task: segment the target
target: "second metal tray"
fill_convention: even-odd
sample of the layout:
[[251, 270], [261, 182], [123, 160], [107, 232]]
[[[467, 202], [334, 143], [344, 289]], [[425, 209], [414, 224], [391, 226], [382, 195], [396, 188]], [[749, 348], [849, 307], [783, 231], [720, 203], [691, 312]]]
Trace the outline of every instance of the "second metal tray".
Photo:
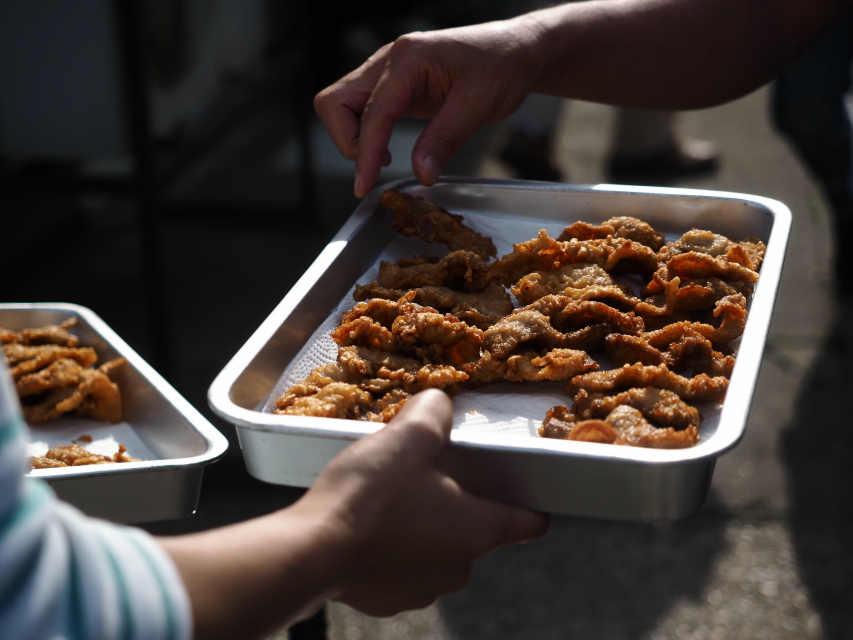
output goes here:
[[[141, 523], [181, 518], [196, 512], [204, 467], [218, 460], [228, 447], [227, 439], [90, 309], [73, 304], [53, 303], [21, 304], [0, 304], [0, 326], [12, 330], [58, 324], [70, 318], [78, 319], [72, 331], [79, 336], [81, 346], [93, 347], [99, 355], [99, 363], [120, 356], [126, 357], [127, 363], [116, 370], [124, 408], [124, 423], [113, 425], [87, 419], [63, 418], [29, 428], [32, 440], [46, 442], [49, 446], [70, 444], [69, 439], [85, 433], [98, 438], [114, 436], [120, 443], [123, 435], [133, 438], [148, 459], [135, 462], [32, 470], [29, 475], [46, 480], [60, 498], [76, 506], [88, 514], [121, 523]], [[135, 457], [144, 457], [129, 446], [128, 453]]]
[[324, 418], [276, 415], [263, 410], [283, 371], [347, 295], [357, 278], [371, 267], [396, 234], [390, 229], [390, 216], [378, 202], [386, 187], [419, 195], [455, 213], [483, 216], [493, 224], [528, 222], [533, 236], [541, 225], [568, 225], [575, 221], [600, 222], [614, 216], [636, 216], [672, 238], [692, 228], [709, 229], [733, 238], [758, 237], [768, 244], [725, 402], [701, 427], [702, 441], [691, 449], [661, 450], [566, 441], [455, 428], [442, 463], [459, 482], [475, 493], [545, 512], [631, 521], [668, 521], [686, 516], [697, 510], [705, 499], [717, 457], [735, 445], [743, 435], [777, 291], [791, 223], [790, 211], [780, 202], [750, 195], [680, 189], [629, 187], [612, 185], [580, 186], [526, 182], [445, 178], [429, 189], [410, 179], [383, 186], [367, 197], [310, 268], [214, 381], [209, 391], [209, 403], [215, 412], [236, 425], [248, 470], [259, 479], [273, 483], [308, 487], [331, 459], [355, 439], [377, 428], [377, 424]]

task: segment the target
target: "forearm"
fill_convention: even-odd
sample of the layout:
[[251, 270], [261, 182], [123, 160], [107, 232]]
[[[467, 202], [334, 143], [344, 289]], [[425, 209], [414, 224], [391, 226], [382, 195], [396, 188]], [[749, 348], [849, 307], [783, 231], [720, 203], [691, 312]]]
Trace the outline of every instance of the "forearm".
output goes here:
[[539, 30], [535, 56], [538, 65], [533, 90], [565, 97], [646, 109], [685, 109], [712, 106], [746, 94], [777, 75], [825, 31], [841, 15], [853, 5], [849, 0], [834, 1], [764, 0], [593, 0], [548, 8], [517, 19], [520, 29]]
[[344, 566], [344, 539], [326, 534], [323, 515], [304, 509], [298, 503], [294, 507], [260, 518], [228, 527], [198, 534], [158, 540], [176, 564], [184, 581], [192, 606], [196, 640], [241, 638], [246, 639], [267, 637], [276, 630], [310, 615], [336, 594], [332, 589], [341, 582], [336, 573]]

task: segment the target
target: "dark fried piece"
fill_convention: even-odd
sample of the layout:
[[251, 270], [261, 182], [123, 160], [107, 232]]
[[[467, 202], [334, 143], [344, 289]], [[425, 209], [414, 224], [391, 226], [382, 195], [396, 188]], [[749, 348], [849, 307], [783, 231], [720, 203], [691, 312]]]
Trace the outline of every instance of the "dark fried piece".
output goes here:
[[725, 281], [737, 281], [745, 283], [755, 283], [758, 279], [758, 272], [735, 262], [731, 262], [726, 259], [696, 252], [690, 252], [677, 255], [667, 261], [666, 266], [669, 272], [684, 279], [711, 278], [718, 278]]
[[633, 294], [630, 288], [615, 281], [601, 266], [590, 263], [565, 264], [554, 271], [537, 271], [521, 277], [511, 289], [521, 305], [527, 305], [547, 295], [563, 295], [575, 300], [611, 300], [632, 309], [639, 301]]
[[614, 217], [597, 226], [582, 222], [577, 222], [567, 227], [557, 239], [561, 241], [569, 240], [574, 238], [579, 240], [602, 239], [610, 236], [627, 239], [646, 245], [657, 252], [664, 244], [664, 237], [653, 229], [649, 224], [632, 217]]
[[476, 384], [487, 384], [501, 381], [516, 382], [549, 380], [554, 381], [568, 380], [577, 374], [598, 369], [598, 365], [584, 350], [554, 349], [540, 356], [534, 352], [512, 355], [505, 359], [497, 358], [487, 351], [471, 370], [471, 381]]
[[[414, 293], [412, 301], [418, 304], [434, 308], [440, 312], [448, 313], [471, 325], [486, 329], [513, 310], [512, 300], [506, 290], [498, 282], [493, 282], [483, 291], [472, 293], [456, 291], [444, 286], [425, 286], [410, 290]], [[357, 285], [353, 296], [357, 301], [372, 298], [380, 298], [392, 300], [400, 300], [410, 291], [398, 289], [385, 289], [375, 282], [364, 286]]]
[[396, 302], [376, 298], [359, 303], [343, 316], [342, 323], [330, 336], [341, 346], [360, 345], [429, 359], [433, 362], [459, 365], [477, 360], [484, 333], [451, 315], [439, 313], [436, 309], [411, 302], [416, 293], [410, 292]]
[[[398, 316], [393, 322], [392, 333], [398, 341], [402, 349], [410, 351], [435, 363], [445, 363], [459, 365], [475, 361], [479, 358], [480, 350], [484, 337], [483, 331], [464, 322], [448, 314], [442, 314], [428, 307], [421, 307], [417, 310], [412, 309]], [[412, 307], [420, 307], [413, 304]]]
[[639, 410], [645, 418], [657, 426], [674, 428], [680, 430], [691, 426], [698, 427], [701, 417], [698, 410], [685, 402], [675, 393], [669, 390], [648, 387], [644, 388], [635, 388], [613, 395], [608, 395], [598, 392], [590, 393], [582, 388], [575, 396], [572, 411], [580, 420], [595, 419], [605, 419], [618, 406], [627, 405]]
[[582, 389], [592, 392], [598, 391], [607, 392], [636, 387], [653, 387], [670, 390], [678, 394], [683, 400], [719, 402], [724, 398], [728, 385], [728, 380], [723, 376], [709, 377], [706, 373], [687, 378], [670, 371], [665, 364], [654, 366], [636, 364], [627, 365], [608, 371], [599, 371], [575, 376], [566, 388], [568, 393], [573, 394]]
[[419, 197], [392, 190], [388, 190], [383, 193], [382, 204], [391, 210], [394, 215], [392, 226], [398, 233], [408, 236], [417, 236], [428, 242], [443, 243], [453, 251], [461, 249], [472, 251], [485, 260], [495, 256], [497, 251], [492, 241], [464, 225], [462, 216], [449, 213], [444, 209]]
[[[693, 280], [683, 280], [676, 278], [669, 282], [664, 281], [657, 272], [653, 277], [653, 281], [644, 288], [643, 295], [649, 296], [645, 302], [652, 305], [661, 306], [663, 297], [669, 304], [669, 298], [673, 298], [673, 311], [701, 311], [713, 309], [718, 301], [724, 297], [740, 293], [747, 294], [751, 292], [751, 286], [740, 281], [726, 282], [718, 278], [700, 278]], [[672, 294], [672, 283], [677, 281], [678, 285]], [[639, 314], [642, 309], [635, 309]]]
[[79, 338], [66, 330], [77, 324], [77, 318], [72, 317], [66, 320], [59, 325], [49, 325], [39, 328], [26, 328], [19, 332], [11, 331], [0, 327], [0, 344], [16, 343], [26, 345], [32, 345], [53, 344], [68, 347], [76, 347], [79, 343]]
[[481, 291], [489, 285], [493, 276], [492, 271], [478, 254], [468, 250], [456, 250], [439, 259], [427, 256], [414, 259], [403, 259], [394, 264], [384, 261], [380, 263], [378, 282], [380, 286], [391, 289], [408, 289], [426, 286], [445, 286], [458, 291], [474, 292]]
[[667, 262], [673, 257], [677, 255], [694, 252], [716, 257], [723, 257], [727, 260], [741, 265], [753, 271], [758, 271], [766, 250], [765, 244], [757, 238], [748, 238], [740, 242], [735, 242], [724, 236], [706, 230], [692, 229], [677, 240], [664, 246], [660, 251], [660, 262]]
[[14, 343], [4, 344], [2, 348], [14, 380], [17, 380], [24, 375], [39, 370], [59, 358], [68, 358], [74, 360], [84, 367], [92, 366], [98, 360], [95, 350], [88, 347], [65, 347], [57, 345], [43, 345], [33, 346]]
[[[44, 385], [47, 391], [43, 396], [25, 396], [40, 400], [34, 404], [23, 402], [22, 407], [25, 419], [30, 424], [36, 424], [56, 418], [63, 414], [72, 412], [76, 415], [114, 423], [121, 421], [123, 412], [121, 394], [118, 386], [107, 375], [124, 362], [124, 357], [104, 364], [100, 369], [80, 368], [77, 372], [77, 384], [52, 387], [49, 379], [34, 380], [33, 385]], [[67, 376], [69, 370], [63, 367], [58, 370], [63, 375]]]
[[342, 382], [333, 382], [322, 387], [315, 393], [311, 395], [295, 397], [286, 405], [276, 409], [275, 413], [290, 415], [297, 415], [349, 419], [359, 419], [362, 413], [368, 411], [373, 402], [373, 397], [369, 392], [362, 389], [358, 385]]
[[79, 385], [84, 369], [77, 361], [67, 358], [59, 358], [46, 367], [36, 372], [24, 375], [17, 380], [16, 389], [19, 397], [21, 398], [42, 393], [48, 390]]
[[649, 344], [647, 340], [642, 337], [623, 334], [609, 334], [604, 340], [604, 350], [611, 363], [617, 367], [639, 363], [645, 365], [657, 365], [665, 362], [664, 354], [658, 349]]
[[608, 272], [645, 275], [650, 274], [658, 268], [658, 260], [656, 252], [649, 247], [641, 243], [625, 239], [609, 238], [602, 242], [611, 244], [614, 250], [602, 266]]
[[[389, 420], [400, 408], [391, 409], [390, 405], [399, 402], [417, 392], [427, 388], [441, 388], [452, 395], [457, 392], [459, 385], [469, 379], [468, 374], [449, 365], [424, 364], [423, 360], [415, 359], [363, 347], [350, 346], [339, 349], [338, 361], [315, 368], [303, 381], [293, 386], [277, 400], [275, 413], [295, 415], [314, 415], [374, 420], [384, 415]], [[345, 385], [335, 387], [330, 392], [320, 393], [329, 385]], [[369, 398], [348, 388], [355, 387], [360, 391], [370, 394]], [[391, 397], [381, 402], [390, 393], [399, 399], [391, 403]], [[315, 401], [306, 399], [320, 395]]]
[[712, 316], [721, 320], [718, 327], [707, 323], [686, 320], [671, 323], [659, 329], [647, 332], [642, 335], [652, 346], [659, 348], [680, 339], [687, 332], [698, 333], [717, 345], [725, 345], [742, 335], [747, 320], [746, 299], [742, 294], [727, 296], [718, 301]]
[[561, 242], [549, 237], [545, 230], [540, 230], [537, 237], [526, 242], [513, 245], [513, 252], [505, 255], [491, 266], [495, 274], [506, 286], [513, 284], [526, 274], [536, 271], [553, 271], [566, 264], [585, 263], [592, 263], [603, 266], [614, 252], [614, 248], [606, 240], [594, 241], [577, 241]]
[[693, 425], [679, 431], [671, 427], [659, 428], [648, 422], [640, 411], [630, 406], [622, 405], [614, 408], [604, 420], [596, 419], [581, 420], [573, 419], [567, 408], [563, 406], [553, 407], [547, 414], [539, 433], [543, 437], [588, 442], [657, 448], [686, 448], [694, 445], [699, 439], [698, 429]]
[[726, 355], [713, 349], [711, 341], [689, 328], [683, 333], [682, 337], [670, 344], [667, 350], [665, 361], [672, 371], [676, 371], [686, 368], [691, 368], [694, 373], [703, 373], [713, 377], [718, 376], [730, 377], [735, 363], [735, 358], [731, 355]]
[[516, 310], [486, 330], [483, 345], [496, 357], [505, 358], [514, 352], [520, 345], [531, 342], [544, 344], [548, 349], [559, 348], [593, 350], [601, 345], [605, 336], [615, 331], [637, 333], [643, 329], [643, 322], [631, 313], [622, 313], [603, 303], [590, 301], [576, 302], [563, 296], [546, 296], [529, 305]]

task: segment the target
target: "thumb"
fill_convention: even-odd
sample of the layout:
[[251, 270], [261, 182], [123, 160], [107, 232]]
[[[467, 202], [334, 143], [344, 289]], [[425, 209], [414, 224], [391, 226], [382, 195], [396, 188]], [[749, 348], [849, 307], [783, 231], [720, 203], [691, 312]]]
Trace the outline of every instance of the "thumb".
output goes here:
[[439, 457], [447, 445], [452, 427], [452, 402], [444, 392], [436, 389], [427, 389], [417, 394], [408, 400], [398, 414], [377, 435], [383, 434], [387, 438], [395, 438], [399, 448], [409, 451], [412, 459], [420, 459], [437, 466]]

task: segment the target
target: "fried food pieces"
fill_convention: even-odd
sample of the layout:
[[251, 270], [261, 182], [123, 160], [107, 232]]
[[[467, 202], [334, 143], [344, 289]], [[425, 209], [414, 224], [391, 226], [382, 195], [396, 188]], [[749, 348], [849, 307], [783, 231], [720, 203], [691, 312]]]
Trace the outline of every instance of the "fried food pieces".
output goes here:
[[394, 215], [392, 226], [401, 235], [416, 235], [428, 242], [435, 242], [444, 244], [452, 250], [463, 249], [473, 252], [485, 260], [495, 256], [497, 251], [491, 239], [483, 236], [462, 224], [462, 216], [451, 214], [442, 208], [416, 196], [388, 189], [382, 196], [382, 204], [392, 211]]
[[447, 245], [451, 249], [444, 257], [424, 256], [380, 263], [378, 281], [354, 288], [355, 305], [330, 335], [340, 347], [337, 362], [315, 368], [304, 381], [292, 386], [277, 402], [277, 413], [385, 421], [415, 392], [432, 386], [451, 392], [498, 383], [564, 382], [568, 401], [549, 410], [538, 433], [543, 437], [657, 448], [686, 448], [699, 442], [700, 411], [691, 403], [720, 403], [725, 396], [736, 359], [730, 344], [741, 336], [747, 323], [747, 304], [766, 250], [762, 241], [750, 237], [738, 242], [707, 230], [693, 229], [670, 243], [646, 222], [628, 216], [614, 217], [597, 225], [576, 221], [555, 238], [542, 229], [536, 237], [513, 245], [512, 251], [495, 260], [494, 243], [464, 226], [461, 217], [417, 197], [388, 191], [382, 202], [394, 212], [394, 228], [400, 233]]
[[83, 436], [69, 446], [57, 446], [48, 450], [44, 456], [31, 456], [31, 464], [33, 469], [38, 469], [114, 463], [133, 462], [139, 461], [139, 459], [133, 458], [127, 454], [125, 445], [120, 444], [116, 453], [112, 456], [97, 454], [89, 451], [76, 442], [83, 441], [91, 441], [91, 437]]
[[122, 401], [119, 387], [111, 378], [117, 368], [124, 363], [124, 358], [113, 359], [94, 369], [98, 358], [93, 348], [76, 346], [79, 342], [78, 338], [67, 331], [77, 320], [73, 319], [61, 324], [19, 331], [0, 330], [3, 342], [2, 348], [20, 399], [25, 420], [32, 425], [54, 419], [66, 413], [108, 422], [119, 422], [122, 418]]

